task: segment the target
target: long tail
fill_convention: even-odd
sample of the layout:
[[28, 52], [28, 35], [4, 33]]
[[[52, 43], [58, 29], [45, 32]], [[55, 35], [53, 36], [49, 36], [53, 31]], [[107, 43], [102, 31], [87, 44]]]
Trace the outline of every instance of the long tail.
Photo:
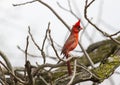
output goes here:
[[[72, 75], [71, 64], [70, 66], [70, 61], [67, 61], [67, 64], [66, 62], [68, 71], [69, 76]], [[66, 60], [68, 57], [69, 56], [66, 56]]]

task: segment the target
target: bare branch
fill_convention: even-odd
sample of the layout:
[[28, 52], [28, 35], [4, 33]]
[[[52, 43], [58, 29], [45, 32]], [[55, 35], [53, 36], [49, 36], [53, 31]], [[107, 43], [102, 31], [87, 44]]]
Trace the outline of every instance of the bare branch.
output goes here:
[[25, 64], [27, 61], [27, 54], [29, 42], [29, 37], [28, 35], [26, 39], [26, 43], [25, 54]]
[[80, 42], [79, 44], [86, 58], [89, 62], [92, 67], [93, 68], [94, 68], [94, 64], [90, 57], [86, 51], [81, 44]]
[[103, 31], [93, 23], [92, 23], [88, 17], [87, 16], [87, 10], [90, 6], [95, 0], [92, 0], [87, 6], [88, 0], [85, 1], [85, 2], [84, 15], [85, 19], [95, 28], [101, 33], [105, 36], [108, 37], [115, 42], [120, 45], [120, 41], [119, 41], [115, 39], [111, 37], [113, 36], [111, 36], [107, 33]]
[[54, 13], [56, 17], [67, 27], [70, 32], [70, 29], [66, 22], [58, 15], [54, 9], [51, 8], [53, 7], [51, 7], [47, 4], [45, 3], [41, 0], [35, 0], [37, 1], [45, 6], [53, 12], [53, 15]]
[[42, 50], [44, 50], [44, 48], [45, 42], [47, 38], [47, 34], [49, 30], [49, 24], [51, 23], [48, 23], [48, 25], [45, 35], [42, 46]]
[[[25, 54], [25, 65], [27, 62], [27, 54], [29, 42], [29, 37], [28, 35], [26, 39], [26, 43]], [[27, 78], [26, 71], [27, 73], [27, 68], [25, 68], [24, 75], [26, 81], [27, 79]]]
[[[87, 3], [87, 7], [88, 7], [96, 0], [92, 0], [88, 5]], [[88, 1], [89, 0], [86, 0], [86, 4]]]
[[14, 6], [19, 6], [29, 4], [37, 1], [34, 0], [32, 1], [30, 1], [18, 4], [11, 4]]
[[68, 2], [69, 9], [67, 9], [61, 6], [59, 2], [57, 2], [58, 6], [62, 9], [66, 11], [71, 13], [75, 18], [79, 19], [79, 17], [73, 12], [72, 7], [70, 3], [70, 0], [67, 0]]
[[[32, 54], [27, 52], [27, 55], [31, 57], [40, 57], [42, 56]], [[46, 57], [51, 58], [49, 59], [58, 60], [53, 56], [51, 56], [46, 54]], [[22, 52], [25, 53], [25, 51], [19, 46], [16, 47]]]
[[30, 27], [28, 25], [28, 32], [33, 42], [38, 49], [40, 51], [41, 51], [40, 47], [38, 45], [35, 41], [30, 31]]
[[[40, 57], [40, 56], [32, 54], [27, 52], [27, 55], [33, 57]], [[16, 47], [22, 52], [25, 53], [25, 51], [19, 46]]]
[[56, 49], [54, 45], [53, 40], [51, 36], [51, 32], [49, 28], [50, 27], [50, 23], [49, 22], [48, 28], [49, 32], [48, 30], [50, 41], [51, 41], [51, 45], [56, 55], [59, 60], [62, 60], [59, 56]]
[[45, 53], [44, 52], [38, 45], [35, 41], [30, 31], [30, 27], [28, 27], [28, 32], [34, 44], [38, 49], [40, 51], [43, 58], [43, 62], [45, 65], [46, 60]]
[[[83, 26], [84, 29], [83, 30], [80, 37], [80, 40], [82, 40], [83, 33], [84, 34], [85, 34], [87, 38], [88, 39], [90, 39], [88, 40], [92, 42], [92, 39], [94, 39], [90, 37], [88, 32], [86, 30], [89, 24], [88, 22], [85, 26]], [[92, 20], [94, 18], [89, 19]]]
[[93, 26], [100, 32], [106, 36], [107, 36], [109, 35], [105, 32], [104, 32], [101, 30], [94, 24], [88, 19], [87, 14], [87, 9], [95, 0], [90, 1], [93, 2], [88, 4], [90, 5], [87, 5], [88, 1], [89, 0], [86, 0], [85, 5], [84, 12], [84, 16], [89, 23]]
[[120, 32], [120, 31], [119, 31], [115, 33], [110, 35], [111, 36], [115, 36], [119, 34]]
[[69, 9], [71, 14], [76, 18], [79, 19], [79, 17], [73, 12], [70, 0], [67, 0], [68, 2]]
[[69, 12], [71, 11], [65, 8], [58, 2], [57, 1], [57, 5], [62, 9]]

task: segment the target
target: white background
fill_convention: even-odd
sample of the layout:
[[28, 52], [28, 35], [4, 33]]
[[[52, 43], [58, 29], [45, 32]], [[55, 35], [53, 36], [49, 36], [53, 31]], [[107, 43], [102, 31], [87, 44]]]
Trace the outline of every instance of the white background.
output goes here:
[[[69, 34], [67, 29], [66, 28], [54, 15], [51, 11], [44, 6], [37, 2], [30, 4], [26, 4], [28, 5], [14, 7], [12, 4], [16, 4], [21, 3], [28, 0], [0, 0], [0, 50], [4, 52], [9, 58], [13, 66], [24, 66], [24, 54], [16, 48], [18, 44], [21, 48], [25, 49], [26, 39], [27, 34], [28, 35], [27, 30], [28, 32], [28, 26], [32, 27], [31, 28], [31, 31], [37, 43], [41, 46], [42, 40], [43, 40], [48, 23], [49, 22], [51, 23], [50, 27], [52, 36], [54, 40], [55, 41], [60, 45], [62, 46], [64, 42], [66, 34], [67, 32], [67, 36]], [[118, 0], [96, 0], [94, 4], [89, 8], [88, 14], [89, 18], [92, 18], [92, 21], [96, 24], [104, 31], [111, 34], [116, 32], [120, 30], [120, 1]], [[56, 3], [57, 2], [58, 2], [64, 7], [68, 9], [68, 7], [67, 0], [42, 0], [44, 1], [50, 5], [62, 18], [70, 27], [77, 21], [77, 19], [69, 13], [61, 9]], [[88, 31], [89, 36], [92, 40], [92, 42], [91, 42], [83, 35], [82, 40], [82, 44], [86, 50], [89, 44], [102, 40], [107, 38], [102, 35], [98, 32], [93, 27], [89, 25], [87, 28], [87, 33]], [[85, 0], [70, 0], [71, 2], [72, 8], [78, 17], [80, 17], [85, 26], [87, 24], [86, 20], [84, 18], [84, 4]], [[116, 74], [115, 73], [112, 77], [115, 84], [110, 83], [111, 80], [106, 80], [101, 84], [100, 85], [118, 85], [120, 84], [119, 79], [120, 79], [120, 75]], [[31, 53], [39, 55], [41, 53], [34, 51], [37, 50], [32, 44], [29, 51], [31, 52]], [[36, 62], [40, 63], [42, 62], [41, 58], [29, 58], [34, 65], [35, 63]], [[55, 61], [48, 60], [49, 63], [53, 62]], [[79, 46], [76, 49], [80, 50]], [[119, 68], [117, 70], [119, 73]], [[50, 54], [53, 55], [55, 54]]]

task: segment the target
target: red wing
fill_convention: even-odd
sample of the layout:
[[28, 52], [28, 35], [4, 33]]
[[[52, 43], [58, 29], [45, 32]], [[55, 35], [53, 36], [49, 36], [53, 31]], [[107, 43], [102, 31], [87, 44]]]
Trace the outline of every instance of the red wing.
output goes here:
[[76, 38], [74, 36], [70, 36], [65, 43], [61, 53], [66, 54], [66, 52], [68, 52], [72, 50], [76, 47], [78, 42]]

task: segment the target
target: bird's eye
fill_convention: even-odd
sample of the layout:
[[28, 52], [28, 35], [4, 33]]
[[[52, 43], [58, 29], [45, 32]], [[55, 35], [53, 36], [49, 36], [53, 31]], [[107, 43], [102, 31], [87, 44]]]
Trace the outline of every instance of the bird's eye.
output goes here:
[[80, 30], [80, 26], [78, 26], [77, 29]]

